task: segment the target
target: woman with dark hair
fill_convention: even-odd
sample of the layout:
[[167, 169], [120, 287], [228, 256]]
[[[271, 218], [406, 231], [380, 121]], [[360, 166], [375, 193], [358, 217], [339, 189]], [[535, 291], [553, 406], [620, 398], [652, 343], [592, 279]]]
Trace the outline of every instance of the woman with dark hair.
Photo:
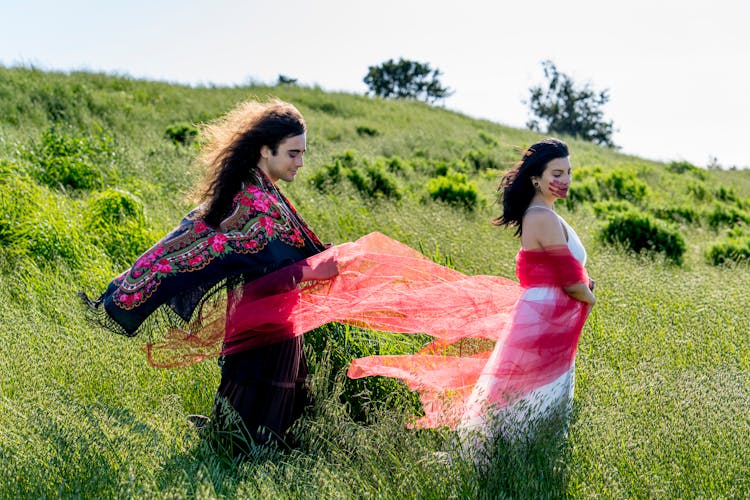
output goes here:
[[574, 382], [574, 361], [578, 338], [590, 308], [596, 301], [592, 292], [593, 284], [585, 272], [586, 252], [575, 232], [554, 210], [555, 200], [566, 197], [571, 181], [571, 167], [567, 145], [556, 139], [546, 139], [528, 148], [517, 166], [503, 177], [498, 189], [503, 208], [502, 215], [492, 221], [495, 225], [515, 227], [522, 247], [517, 257], [517, 276], [524, 291], [515, 308], [507, 333], [498, 341], [471, 394], [458, 431], [466, 436], [476, 433], [471, 441], [474, 452], [484, 449], [481, 443], [490, 443], [498, 431], [509, 437], [525, 432], [542, 417], [559, 416], [566, 422], [572, 402]]
[[[115, 279], [98, 300], [92, 301], [82, 294], [91, 318], [111, 330], [131, 337], [143, 331], [151, 337], [163, 335], [147, 345], [150, 363], [155, 366], [179, 366], [206, 358], [206, 346], [219, 346], [213, 354], [224, 354], [220, 361], [222, 375], [213, 412], [220, 427], [235, 421], [230, 415], [240, 414], [244, 436], [262, 444], [275, 439], [284, 440], [290, 427], [308, 403], [305, 381], [307, 369], [301, 336], [291, 338], [266, 335], [254, 344], [228, 349], [223, 341], [238, 319], [233, 313], [235, 305], [242, 299], [245, 286], [273, 273], [275, 280], [263, 282], [261, 294], [296, 288], [300, 282], [328, 278], [338, 273], [333, 262], [324, 262], [314, 268], [306, 265], [290, 266], [324, 250], [324, 246], [276, 186], [277, 180], [291, 182], [302, 165], [306, 146], [306, 125], [301, 115], [292, 104], [274, 100], [267, 103], [245, 102], [218, 121], [204, 128], [205, 145], [200, 158], [206, 173], [199, 191], [200, 205], [185, 217], [179, 225], [138, 259], [133, 266]], [[194, 415], [194, 422], [203, 426], [209, 419]], [[158, 357], [163, 351], [173, 356], [168, 359]]]

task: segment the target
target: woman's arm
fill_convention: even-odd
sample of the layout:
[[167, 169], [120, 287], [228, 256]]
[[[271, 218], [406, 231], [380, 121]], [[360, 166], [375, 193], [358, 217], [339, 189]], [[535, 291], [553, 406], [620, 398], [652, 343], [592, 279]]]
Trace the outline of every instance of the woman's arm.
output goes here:
[[577, 300], [588, 303], [592, 305], [596, 304], [596, 299], [589, 287], [587, 283], [580, 282], [562, 289], [571, 297]]

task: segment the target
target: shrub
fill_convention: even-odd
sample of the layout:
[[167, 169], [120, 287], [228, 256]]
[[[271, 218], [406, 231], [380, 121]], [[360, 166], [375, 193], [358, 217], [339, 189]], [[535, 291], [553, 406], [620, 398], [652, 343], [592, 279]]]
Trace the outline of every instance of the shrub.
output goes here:
[[484, 143], [485, 144], [489, 146], [494, 147], [498, 146], [499, 144], [498, 140], [490, 134], [483, 130], [479, 130], [478, 134], [480, 138]]
[[467, 165], [471, 167], [476, 171], [481, 171], [489, 169], [501, 169], [501, 164], [484, 150], [471, 150], [465, 154], [463, 159]]
[[359, 136], [363, 137], [367, 136], [368, 137], [374, 137], [379, 135], [379, 131], [372, 127], [365, 125], [361, 125], [356, 127], [356, 132]]
[[711, 196], [706, 188], [704, 184], [694, 182], [689, 185], [687, 189], [688, 194], [694, 198], [698, 201], [706, 201], [712, 198]]
[[101, 187], [104, 183], [104, 170], [111, 164], [115, 154], [114, 141], [110, 136], [102, 135], [98, 137], [86, 136], [76, 136], [61, 131], [57, 128], [51, 127], [43, 133], [40, 144], [31, 146], [23, 151], [23, 157], [34, 164], [32, 174], [38, 182], [55, 188], [60, 186], [78, 189], [91, 189]]
[[692, 223], [698, 221], [700, 217], [700, 213], [694, 206], [688, 205], [675, 205], [671, 206], [667, 206], [652, 208], [651, 211], [654, 215], [656, 217], [660, 219], [683, 223]]
[[11, 165], [3, 164], [0, 168], [0, 244], [9, 245], [13, 243], [17, 229], [26, 221], [29, 216], [39, 210], [42, 205], [43, 195], [41, 187], [34, 183], [32, 179]]
[[165, 137], [172, 141], [175, 144], [188, 145], [198, 136], [198, 129], [190, 123], [180, 122], [168, 126], [165, 131]]
[[707, 216], [707, 220], [710, 226], [715, 229], [722, 225], [731, 226], [738, 224], [750, 224], [750, 214], [733, 206], [729, 206], [723, 203], [715, 203], [713, 209], [708, 212]]
[[332, 163], [323, 166], [312, 174], [310, 181], [316, 188], [322, 191], [329, 187], [334, 186], [340, 182], [342, 175], [342, 171], [343, 169], [341, 159], [334, 159]]
[[637, 178], [634, 173], [620, 170], [614, 170], [599, 179], [600, 190], [603, 198], [616, 198], [626, 200], [637, 204], [643, 200], [648, 194], [648, 187], [646, 183]]
[[715, 191], [715, 195], [716, 199], [727, 202], [735, 202], [739, 201], [738, 195], [735, 189], [730, 187], [731, 188], [725, 188], [724, 186], [720, 186], [718, 190]]
[[613, 201], [603, 201], [595, 202], [592, 206], [596, 215], [599, 216], [605, 216], [614, 213], [626, 212], [635, 208], [632, 204], [626, 201], [617, 200]]
[[144, 251], [149, 247], [153, 239], [146, 226], [146, 220], [142, 203], [133, 195], [125, 191], [114, 189], [110, 189], [94, 195], [88, 202], [84, 212], [84, 227], [93, 242], [107, 253], [112, 260], [123, 266], [129, 265]]
[[[423, 335], [398, 336], [391, 334], [383, 335], [342, 324], [330, 323], [314, 330], [305, 335], [305, 345], [316, 353], [314, 358], [329, 357], [332, 367], [331, 373], [335, 375], [345, 371], [353, 359], [373, 355], [401, 354], [415, 351], [431, 338]], [[409, 390], [407, 386], [398, 379], [386, 377], [366, 377], [359, 379], [344, 378], [344, 388], [341, 398], [346, 404], [349, 414], [354, 420], [363, 421], [367, 420], [369, 407], [373, 402], [383, 404], [408, 402], [414, 414], [421, 411], [417, 393]]]
[[611, 215], [607, 223], [601, 231], [601, 236], [604, 242], [612, 244], [620, 244], [637, 253], [644, 251], [662, 253], [670, 260], [676, 264], [681, 264], [683, 255], [686, 249], [685, 239], [678, 229], [663, 222], [652, 218], [651, 216], [633, 211]]
[[750, 238], [730, 238], [726, 241], [717, 243], [710, 246], [706, 253], [706, 258], [708, 262], [714, 265], [721, 265], [731, 263], [739, 263], [750, 262]]
[[388, 171], [394, 173], [403, 174], [407, 172], [412, 168], [409, 161], [405, 160], [398, 156], [392, 156], [382, 160], [385, 166]]
[[701, 179], [705, 179], [706, 175], [704, 171], [698, 167], [686, 161], [672, 161], [667, 167], [667, 171], [678, 174], [689, 173]]
[[588, 202], [589, 203], [595, 202], [601, 198], [601, 194], [599, 184], [595, 178], [585, 178], [587, 179], [572, 182], [568, 195], [565, 199], [565, 204], [568, 209], [572, 209], [577, 205]]
[[347, 170], [347, 176], [357, 189], [363, 194], [371, 198], [375, 198], [381, 196], [388, 198], [401, 199], [401, 192], [396, 179], [393, 175], [386, 170], [382, 163], [367, 164], [363, 170], [358, 167], [354, 167]]
[[477, 187], [474, 183], [468, 181], [467, 176], [461, 173], [449, 170], [446, 174], [430, 180], [427, 186], [428, 192], [432, 199], [442, 201], [454, 205], [462, 206], [473, 211], [479, 199]]

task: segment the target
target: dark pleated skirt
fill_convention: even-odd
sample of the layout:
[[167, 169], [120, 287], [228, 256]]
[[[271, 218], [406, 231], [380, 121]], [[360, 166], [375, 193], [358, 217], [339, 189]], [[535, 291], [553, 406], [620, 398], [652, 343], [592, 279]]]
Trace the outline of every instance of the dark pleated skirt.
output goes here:
[[290, 427], [302, 414], [306, 407], [310, 405], [310, 398], [305, 384], [308, 373], [308, 368], [303, 349], [303, 336], [294, 339], [226, 356], [223, 359], [222, 376], [214, 407], [214, 417], [219, 425], [231, 427], [232, 414], [240, 417], [244, 426], [240, 431], [255, 442], [264, 444], [273, 441], [279, 441], [289, 444], [288, 433]]

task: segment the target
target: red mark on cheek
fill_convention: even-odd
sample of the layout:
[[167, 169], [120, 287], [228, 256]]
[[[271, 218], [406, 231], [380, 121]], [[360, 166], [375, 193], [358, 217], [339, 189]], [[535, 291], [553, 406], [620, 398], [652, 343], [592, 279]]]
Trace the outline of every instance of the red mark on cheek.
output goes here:
[[563, 198], [567, 196], [567, 192], [569, 188], [569, 183], [564, 183], [556, 179], [550, 181], [549, 187], [549, 191], [554, 195], [560, 198]]

